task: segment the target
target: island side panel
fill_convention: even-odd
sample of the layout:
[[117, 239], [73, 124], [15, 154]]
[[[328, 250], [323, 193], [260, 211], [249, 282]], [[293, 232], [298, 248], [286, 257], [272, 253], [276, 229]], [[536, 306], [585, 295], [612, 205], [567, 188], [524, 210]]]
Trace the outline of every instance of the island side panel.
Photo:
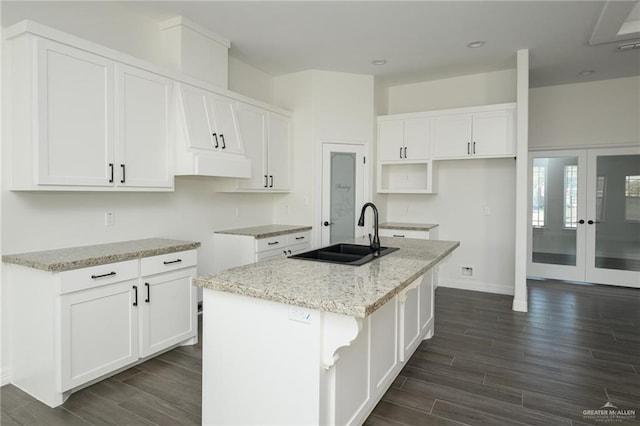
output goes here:
[[[304, 424], [320, 424], [320, 352], [321, 314], [317, 311], [205, 288], [203, 292], [203, 414], [202, 421], [204, 425], [259, 424], [297, 425]], [[289, 317], [299, 318], [304, 320], [294, 320]]]

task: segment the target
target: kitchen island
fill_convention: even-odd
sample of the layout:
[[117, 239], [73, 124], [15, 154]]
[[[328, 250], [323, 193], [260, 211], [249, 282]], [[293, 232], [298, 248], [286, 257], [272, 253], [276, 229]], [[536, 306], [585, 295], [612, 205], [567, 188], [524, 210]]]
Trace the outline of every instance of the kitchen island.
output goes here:
[[359, 424], [364, 421], [421, 341], [433, 335], [433, 270], [458, 246], [459, 242], [382, 238], [382, 246], [399, 247], [398, 251], [358, 267], [297, 259], [283, 258], [252, 264], [193, 279], [193, 284], [204, 288], [203, 349], [203, 424]]

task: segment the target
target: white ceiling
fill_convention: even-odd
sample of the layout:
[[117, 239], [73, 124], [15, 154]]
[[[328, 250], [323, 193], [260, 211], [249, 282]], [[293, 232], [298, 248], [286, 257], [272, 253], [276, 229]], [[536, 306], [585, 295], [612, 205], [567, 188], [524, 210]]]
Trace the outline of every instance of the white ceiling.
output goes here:
[[[639, 1], [611, 1], [603, 14], [604, 1], [338, 1], [158, 1], [121, 3], [159, 21], [181, 15], [231, 41], [231, 55], [274, 76], [310, 69], [315, 69], [377, 75], [384, 84], [401, 84], [515, 67], [515, 51], [530, 48], [530, 85], [534, 87], [640, 75], [640, 49], [617, 53], [617, 43], [609, 42], [616, 38], [640, 40], [639, 32], [617, 38], [617, 32], [624, 21], [635, 20], [628, 15]], [[476, 49], [467, 48], [465, 44], [476, 40], [486, 41], [485, 47]], [[371, 60], [387, 59], [386, 66], [373, 66]], [[589, 44], [597, 29], [599, 33], [598, 44]], [[595, 70], [594, 75], [582, 76], [577, 73], [584, 70]]]

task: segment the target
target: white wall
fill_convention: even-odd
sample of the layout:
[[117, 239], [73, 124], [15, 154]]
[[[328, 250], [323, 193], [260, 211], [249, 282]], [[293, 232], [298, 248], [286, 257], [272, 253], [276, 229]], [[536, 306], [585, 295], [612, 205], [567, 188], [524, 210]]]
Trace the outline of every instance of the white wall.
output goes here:
[[[294, 187], [292, 193], [278, 199], [275, 215], [276, 222], [283, 223], [297, 222], [314, 225], [314, 243], [320, 242], [320, 218], [319, 211], [321, 207], [321, 142], [326, 141], [363, 142], [368, 146], [372, 144], [374, 128], [374, 86], [373, 76], [311, 70], [276, 78], [275, 91], [275, 101], [279, 106], [294, 111], [293, 163], [294, 167], [293, 176]], [[371, 172], [364, 178], [369, 182]], [[368, 162], [369, 170], [373, 162]], [[369, 192], [364, 198], [369, 199]]]
[[[203, 245], [199, 250], [199, 273], [204, 274], [212, 271], [211, 235], [215, 230], [272, 223], [274, 195], [233, 194], [217, 193], [215, 188], [221, 184], [222, 179], [199, 177], [177, 177], [175, 192], [167, 193], [19, 192], [12, 192], [7, 189], [7, 178], [3, 175], [1, 199], [1, 250], [3, 254], [152, 237], [162, 237], [200, 241]], [[155, 22], [115, 2], [59, 3], [50, 2], [38, 3], [29, 2], [10, 3], [2, 2], [2, 23], [8, 25], [27, 18], [115, 49], [158, 63], [163, 63], [160, 54], [160, 34]], [[268, 76], [238, 61], [233, 61], [231, 72], [241, 71], [231, 77], [230, 89], [268, 102], [273, 89], [273, 82]], [[107, 210], [115, 212], [115, 224], [111, 227], [104, 226], [104, 215]], [[7, 371], [6, 345], [3, 345], [0, 377]], [[2, 335], [6, 336], [7, 324], [4, 317]], [[6, 135], [2, 135], [3, 145], [10, 142]], [[7, 301], [3, 299], [3, 316]], [[236, 218], [236, 207], [240, 212]]]
[[530, 90], [529, 141], [529, 148], [570, 147], [585, 147], [599, 145], [608, 145], [640, 143], [640, 77], [624, 78], [566, 85], [536, 88]]
[[510, 102], [514, 102], [516, 97], [516, 73], [514, 69], [499, 71], [423, 82], [389, 87], [388, 92], [388, 114], [394, 114], [443, 109]]
[[[439, 168], [439, 191], [437, 195], [422, 195], [388, 194], [387, 219], [393, 221], [416, 223], [439, 223], [439, 239], [460, 241], [460, 245], [440, 270], [440, 285], [475, 290], [509, 294], [513, 294], [515, 225], [515, 161], [511, 159], [441, 161]], [[473, 266], [473, 277], [461, 276], [461, 266]], [[485, 212], [488, 207], [489, 215]]]
[[274, 104], [274, 77], [233, 57], [228, 58], [229, 75], [228, 88], [233, 91], [270, 104]]
[[[386, 221], [436, 223], [440, 225], [439, 235], [440, 239], [460, 241], [460, 246], [440, 271], [440, 285], [483, 291], [513, 294], [514, 279], [515, 219], [515, 183], [516, 165], [514, 159], [501, 159], [441, 161], [439, 165], [439, 186], [437, 195], [409, 195], [389, 194], [386, 198]], [[516, 95], [515, 70], [500, 71], [392, 87], [388, 89], [388, 113], [392, 114], [508, 102], [514, 102]], [[473, 266], [473, 277], [462, 277], [461, 266]]]

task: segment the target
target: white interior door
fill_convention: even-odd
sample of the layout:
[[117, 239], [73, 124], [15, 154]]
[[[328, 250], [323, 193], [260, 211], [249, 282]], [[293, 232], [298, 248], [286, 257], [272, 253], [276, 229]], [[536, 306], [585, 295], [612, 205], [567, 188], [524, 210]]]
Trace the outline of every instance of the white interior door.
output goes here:
[[363, 233], [357, 226], [357, 221], [359, 217], [360, 209], [364, 203], [364, 145], [360, 145], [325, 143], [323, 147], [322, 168], [322, 247], [339, 242], [351, 240]]

